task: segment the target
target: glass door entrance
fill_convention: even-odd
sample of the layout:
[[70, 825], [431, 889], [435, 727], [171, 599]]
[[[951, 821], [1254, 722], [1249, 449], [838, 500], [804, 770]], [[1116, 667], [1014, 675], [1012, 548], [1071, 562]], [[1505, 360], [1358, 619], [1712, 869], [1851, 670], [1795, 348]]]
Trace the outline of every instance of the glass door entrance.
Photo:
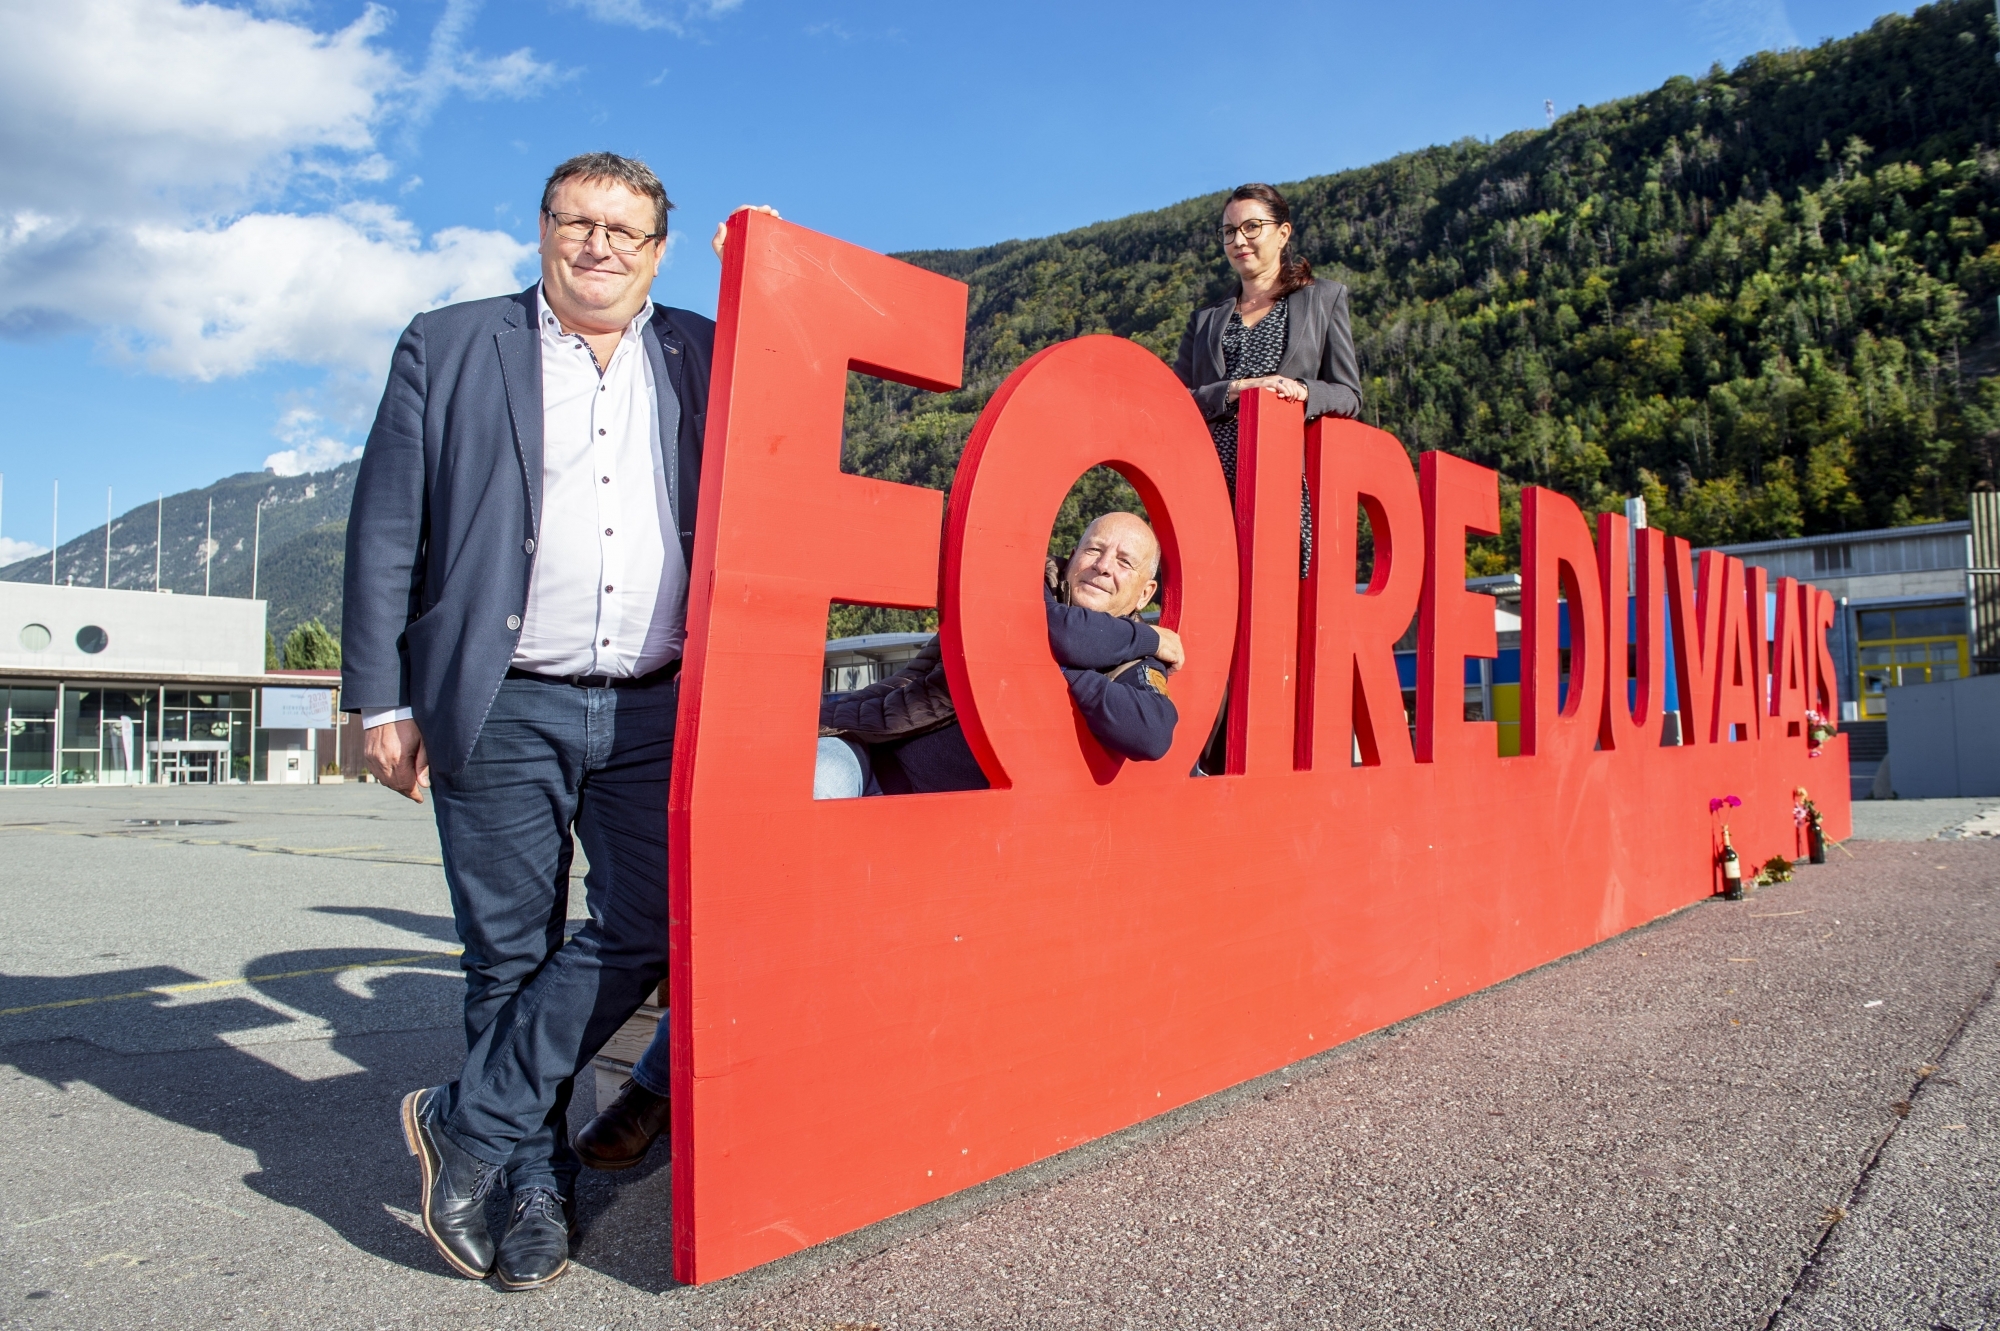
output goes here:
[[158, 739], [151, 741], [147, 749], [155, 756], [156, 779], [163, 782], [210, 784], [250, 781], [252, 726], [251, 691], [168, 690], [164, 691]]

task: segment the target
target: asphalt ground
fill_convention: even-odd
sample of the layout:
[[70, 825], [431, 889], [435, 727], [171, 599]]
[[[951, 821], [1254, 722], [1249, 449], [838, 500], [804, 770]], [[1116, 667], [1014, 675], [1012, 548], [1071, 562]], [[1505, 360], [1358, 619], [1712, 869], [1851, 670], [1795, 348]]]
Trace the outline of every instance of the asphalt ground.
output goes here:
[[449, 1076], [462, 1049], [451, 917], [429, 814], [374, 787], [0, 791], [0, 895], [10, 927], [0, 980], [0, 1191], [0, 1325], [14, 1327], [1071, 1327], [2000, 1327], [2000, 1018], [1992, 998], [2000, 952], [2000, 839], [1956, 832], [1998, 801], [1857, 804], [1857, 841], [1742, 903], [1711, 902], [1127, 1132], [732, 1280], [692, 1290], [670, 1280], [665, 1153], [635, 1172], [584, 1179], [576, 1270], [548, 1290], [514, 1296], [449, 1275], [411, 1223], [417, 1178], [394, 1125], [400, 1095]]

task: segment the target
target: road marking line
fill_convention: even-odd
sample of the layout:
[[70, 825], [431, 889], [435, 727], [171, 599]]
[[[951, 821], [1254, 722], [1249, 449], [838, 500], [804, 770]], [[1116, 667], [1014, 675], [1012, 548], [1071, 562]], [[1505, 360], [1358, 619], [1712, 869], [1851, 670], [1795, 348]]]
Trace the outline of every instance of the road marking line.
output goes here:
[[310, 848], [265, 845], [271, 838], [243, 839], [161, 836], [152, 834], [158, 829], [119, 828], [108, 830], [57, 827], [49, 824], [0, 824], [0, 830], [35, 830], [68, 836], [129, 839], [171, 845], [236, 848], [259, 854], [317, 856], [346, 859], [360, 862], [434, 866], [442, 866], [442, 858], [398, 853], [368, 854], [364, 852], [385, 850], [381, 846]]
[[[148, 1190], [29, 1221], [15, 1223], [13, 1227], [20, 1230], [85, 1215], [108, 1207], [127, 1204], [151, 1197], [165, 1197], [184, 1201], [197, 1206], [222, 1212], [242, 1220], [251, 1219], [247, 1214], [227, 1206], [178, 1191]], [[102, 1255], [83, 1264], [87, 1268], [128, 1255], [121, 1252]], [[130, 1259], [127, 1264], [132, 1265], [141, 1259]]]
[[116, 994], [80, 998], [4, 1009], [0, 1009], [0, 1017], [24, 1014], [31, 1012], [179, 994], [286, 979], [424, 962], [442, 961], [462, 955], [463, 948], [441, 953], [429, 953], [332, 966], [219, 980], [168, 985]]

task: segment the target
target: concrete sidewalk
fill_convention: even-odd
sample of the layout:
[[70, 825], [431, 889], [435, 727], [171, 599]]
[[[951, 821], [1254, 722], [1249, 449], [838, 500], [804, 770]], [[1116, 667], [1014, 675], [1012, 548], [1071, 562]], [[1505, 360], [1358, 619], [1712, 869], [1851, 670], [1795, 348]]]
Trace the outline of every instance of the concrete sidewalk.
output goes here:
[[[729, 1282], [687, 1290], [668, 1279], [669, 1176], [663, 1164], [585, 1180], [577, 1270], [546, 1292], [511, 1296], [449, 1275], [410, 1224], [416, 1174], [394, 1130], [397, 1097], [450, 1074], [460, 1042], [451, 921], [427, 814], [370, 788], [6, 793], [0, 800], [9, 944], [0, 993], [0, 1021], [0, 1120], [17, 1148], [0, 1161], [0, 1229], [12, 1282], [0, 1291], [0, 1325], [31, 1327], [1130, 1327], [2000, 1327], [1999, 1018], [1991, 998], [2000, 950], [2000, 844], [1989, 838], [1859, 842], [1742, 903], [1704, 905], [1145, 1126]], [[1937, 819], [1900, 801], [1903, 835]], [[116, 997], [169, 984], [172, 997]]]

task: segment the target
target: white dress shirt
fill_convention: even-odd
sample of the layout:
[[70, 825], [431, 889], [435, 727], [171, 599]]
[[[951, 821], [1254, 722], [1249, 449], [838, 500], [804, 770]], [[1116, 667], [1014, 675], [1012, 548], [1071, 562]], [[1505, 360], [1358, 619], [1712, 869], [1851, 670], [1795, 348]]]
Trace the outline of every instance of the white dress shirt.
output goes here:
[[[641, 339], [654, 307], [649, 303], [634, 317], [602, 372], [583, 337], [564, 331], [537, 287], [544, 409], [542, 508], [526, 605], [512, 666], [542, 674], [636, 677], [665, 665], [680, 656], [685, 632], [687, 572], [673, 512], [655, 375]], [[408, 707], [364, 711], [364, 728], [411, 716]]]

